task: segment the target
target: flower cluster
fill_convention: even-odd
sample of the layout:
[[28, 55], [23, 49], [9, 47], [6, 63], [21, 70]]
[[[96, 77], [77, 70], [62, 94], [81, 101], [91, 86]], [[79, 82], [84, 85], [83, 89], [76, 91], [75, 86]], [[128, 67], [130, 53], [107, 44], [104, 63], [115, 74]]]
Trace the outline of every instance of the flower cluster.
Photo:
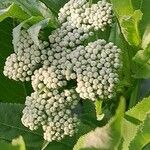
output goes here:
[[21, 33], [19, 40], [17, 43], [17, 46], [15, 50], [14, 49], [15, 53], [11, 54], [7, 59], [4, 68], [4, 72], [3, 70], [4, 75], [9, 77], [10, 79], [23, 81], [29, 81], [35, 69], [36, 69], [39, 64], [43, 64], [46, 59], [47, 59], [47, 54], [49, 43], [45, 41], [44, 42], [40, 41], [40, 45], [38, 47], [36, 44], [35, 45], [33, 41], [26, 30], [22, 30]]
[[59, 17], [59, 21], [61, 22], [65, 22], [66, 20], [73, 26], [87, 30], [93, 28], [96, 30], [100, 29], [103, 30], [104, 30], [106, 25], [112, 23], [112, 5], [104, 0], [100, 1], [99, 0], [97, 4], [92, 4], [92, 5], [86, 0], [70, 0], [64, 7], [60, 9]]
[[62, 48], [65, 50], [66, 48], [70, 48], [71, 49], [77, 46], [78, 45], [82, 44], [82, 42], [86, 40], [89, 36], [93, 36], [94, 33], [91, 31], [90, 33], [88, 30], [84, 30], [80, 28], [78, 28], [71, 26], [69, 22], [66, 22], [62, 23], [61, 27], [53, 31], [51, 35], [49, 37], [50, 45], [51, 43], [50, 47], [56, 49], [53, 51], [57, 51], [57, 52], [61, 51], [61, 47]]
[[121, 57], [120, 59], [121, 54], [121, 50], [115, 46], [112, 42], [108, 43], [107, 44], [105, 40], [98, 39], [97, 41], [89, 43], [86, 47], [82, 46], [80, 46], [74, 51], [70, 54], [71, 61], [72, 65], [72, 70], [76, 73], [77, 79], [77, 86], [76, 90], [80, 95], [81, 98], [86, 99], [96, 100], [97, 98], [106, 99], [110, 99], [115, 95], [114, 92], [115, 87], [119, 80], [119, 76], [118, 73], [120, 69], [121, 65]]
[[73, 111], [77, 104], [78, 104], [79, 98], [75, 90], [73, 89], [61, 91], [59, 91], [56, 89], [51, 91], [47, 90], [46, 92], [40, 92], [42, 93], [36, 92], [32, 93], [31, 96], [27, 96], [25, 104], [26, 106], [23, 111], [22, 122], [23, 124], [31, 130], [36, 130], [40, 126], [42, 126], [44, 133], [44, 139], [48, 141], [59, 140], [61, 140], [64, 136], [68, 135], [71, 136], [76, 132], [76, 128], [79, 123], [77, 116]]
[[66, 86], [67, 84], [67, 82], [64, 77], [61, 73], [59, 69], [58, 70], [57, 66], [53, 66], [49, 67], [45, 66], [44, 67], [37, 70], [35, 70], [34, 75], [32, 77], [32, 85], [33, 89], [39, 91], [46, 87], [46, 88], [51, 89], [55, 89]]
[[[75, 111], [76, 108], [80, 99], [90, 99], [94, 101], [98, 98], [105, 99], [111, 99], [115, 94], [114, 90], [119, 80], [118, 70], [120, 70], [121, 62], [120, 56], [121, 54], [120, 49], [112, 43], [108, 43], [104, 40], [100, 39], [85, 46], [85, 42], [90, 36], [94, 36], [94, 31], [99, 29], [104, 30], [106, 26], [112, 22], [112, 8], [111, 4], [103, 0], [91, 5], [85, 0], [70, 0], [64, 7], [60, 9], [59, 17], [58, 18], [61, 23], [60, 27], [51, 32], [49, 36], [49, 42], [43, 41], [40, 40], [40, 44], [38, 46], [35, 44], [26, 30], [22, 30], [13, 54], [12, 54], [7, 58], [4, 69], [4, 75], [14, 80], [27, 81], [31, 80], [31, 83], [34, 91], [31, 95], [26, 97], [25, 107], [23, 111], [22, 123], [31, 130], [35, 130], [42, 126], [44, 133], [44, 139], [48, 141], [60, 140], [67, 135], [72, 136], [76, 131], [79, 120]], [[67, 86], [72, 80], [75, 81], [73, 86], [71, 85]]]

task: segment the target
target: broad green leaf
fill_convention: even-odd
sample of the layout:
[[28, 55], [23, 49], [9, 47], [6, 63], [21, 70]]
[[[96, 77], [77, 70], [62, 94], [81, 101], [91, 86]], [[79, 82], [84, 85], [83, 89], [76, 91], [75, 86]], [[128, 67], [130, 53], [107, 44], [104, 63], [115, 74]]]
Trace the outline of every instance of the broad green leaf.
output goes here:
[[14, 3], [18, 5], [26, 12], [31, 16], [42, 16], [42, 12], [41, 14], [40, 10], [38, 10], [39, 1], [37, 0], [22, 0], [24, 1], [20, 0], [1, 0], [0, 2], [2, 3], [9, 2], [10, 3]]
[[119, 19], [123, 17], [123, 16], [127, 16], [133, 14], [134, 11], [131, 0], [119, 1], [121, 0], [110, 0], [113, 5], [113, 6], [115, 13]]
[[135, 80], [133, 84], [133, 88], [132, 89], [130, 98], [128, 108], [129, 109], [136, 105], [137, 102], [139, 102], [139, 94], [141, 83], [139, 80]]
[[135, 69], [134, 73], [134, 77], [137, 78], [145, 78], [145, 79], [150, 77], [150, 46], [148, 46], [145, 50], [141, 50], [137, 52], [135, 56], [133, 58], [134, 63], [135, 61], [135, 65], [137, 65], [137, 69]]
[[9, 79], [3, 75], [3, 71], [5, 62], [7, 57], [12, 53], [13, 53], [12, 37], [13, 21], [11, 19], [7, 19], [0, 23], [0, 57], [0, 101], [6, 102], [10, 102], [23, 103], [25, 99], [26, 95], [26, 90], [24, 84]]
[[139, 23], [142, 17], [142, 12], [140, 10], [136, 10], [134, 11], [131, 0], [122, 1], [118, 0], [111, 0], [111, 1], [113, 5], [114, 10], [120, 24], [121, 30], [127, 42], [131, 45], [135, 46], [139, 46], [141, 42], [141, 40], [138, 25], [139, 27]]
[[[6, 1], [14, 3], [21, 7], [20, 10], [22, 7], [22, 11], [23, 10], [29, 15], [31, 16], [29, 17], [35, 16], [39, 16], [44, 18], [42, 19], [46, 18], [50, 18], [52, 20], [50, 21], [54, 23], [52, 24], [56, 24], [58, 23], [57, 19], [50, 9], [48, 7], [47, 8], [45, 4], [38, 0], [22, 0], [24, 1], [20, 0], [6, 0]], [[6, 2], [2, 0], [2, 4], [4, 2]], [[23, 20], [25, 20], [24, 18]]]
[[15, 146], [19, 146], [19, 150], [26, 150], [25, 145], [25, 143], [22, 137], [23, 136], [19, 136], [18, 138], [12, 140], [12, 145]]
[[142, 47], [144, 49], [148, 48], [147, 47], [150, 43], [150, 26], [147, 26], [144, 33], [142, 40], [141, 48]]
[[129, 148], [128, 147], [131, 141], [134, 137], [135, 136], [138, 129], [138, 126], [135, 124], [134, 124], [131, 122], [125, 119], [123, 121], [123, 128], [122, 126], [123, 129], [122, 134], [123, 132], [123, 137], [122, 150], [128, 150]]
[[64, 4], [68, 2], [70, 0], [40, 0], [48, 6], [46, 7], [49, 7], [53, 12], [57, 14], [58, 13], [60, 8], [64, 6]]
[[137, 64], [136, 64], [134, 73], [133, 77], [139, 79], [148, 79], [150, 76], [150, 66], [148, 61], [148, 64], [141, 65]]
[[136, 9], [140, 9], [141, 7], [142, 1], [144, 0], [131, 0], [132, 2], [133, 7], [136, 11]]
[[139, 27], [139, 23], [142, 17], [142, 12], [139, 10], [135, 10], [133, 14], [128, 16], [123, 16], [120, 21], [120, 25], [121, 25], [122, 32], [127, 42], [131, 45], [135, 46], [139, 46], [141, 42], [141, 40], [138, 25]]
[[144, 147], [142, 150], [149, 150], [150, 148], [150, 143], [149, 143], [145, 146]]
[[15, 18], [21, 21], [23, 20], [27, 20], [25, 19], [29, 18], [29, 15], [22, 10], [19, 6], [13, 3], [7, 8], [3, 9], [0, 10], [0, 22], [4, 20], [5, 18], [10, 17]]
[[43, 7], [41, 2], [40, 2], [37, 0], [22, 0], [24, 1], [20, 0], [10, 0], [13, 2], [19, 5], [20, 5], [20, 7], [24, 10], [31, 16], [43, 16], [42, 12], [39, 10], [39, 7]]
[[20, 146], [13, 146], [13, 145], [9, 143], [4, 141], [0, 141], [0, 150], [20, 150], [19, 147]]
[[125, 113], [126, 115], [137, 119], [141, 121], [143, 121], [145, 118], [147, 114], [150, 110], [150, 97], [146, 97], [148, 98], [145, 98], [134, 107], [129, 110]]
[[0, 0], [0, 9], [4, 9], [10, 6], [12, 4], [8, 1], [10, 0]]
[[12, 140], [12, 144], [10, 143], [8, 143], [4, 141], [0, 141], [0, 149], [3, 150], [26, 150], [24, 141], [22, 137], [23, 136], [19, 136], [19, 137]]
[[140, 24], [141, 35], [143, 36], [142, 41], [142, 48], [145, 49], [148, 45], [150, 42], [150, 10], [149, 12], [150, 5], [149, 0], [141, 0], [141, 10], [143, 14], [142, 20]]
[[134, 138], [131, 142], [129, 148], [129, 150], [134, 150], [132, 149], [140, 150], [146, 145], [150, 142], [150, 113], [148, 113], [147, 116], [142, 125], [140, 125], [137, 132], [135, 137]]
[[[19, 104], [12, 104], [0, 103], [0, 139], [10, 141], [15, 138], [21, 134], [24, 139], [27, 149], [32, 150], [41, 150], [43, 143], [44, 139], [43, 138], [43, 133], [42, 133], [39, 131], [34, 131], [34, 132], [23, 126], [21, 122], [22, 111], [24, 106]], [[50, 142], [46, 148], [46, 150], [54, 149], [63, 150], [68, 150], [73, 149], [73, 147], [77, 139], [82, 135], [88, 132], [93, 128], [88, 125], [81, 123], [79, 127], [79, 132], [71, 138], [69, 137], [67, 137], [61, 141], [57, 142]]]
[[28, 29], [28, 33], [29, 33], [32, 39], [35, 43], [37, 45], [39, 45], [39, 34], [41, 30], [47, 27], [53, 27], [53, 28], [57, 26], [56, 24], [53, 24], [53, 21], [52, 23], [50, 18], [46, 18], [48, 19], [45, 19], [41, 21], [36, 24], [35, 24]]
[[22, 135], [26, 144], [26, 146], [32, 149], [36, 149], [36, 150], [40, 149], [40, 148], [42, 144], [43, 138], [41, 133], [37, 131], [31, 131], [23, 126], [21, 122], [22, 111], [23, 109], [23, 105], [17, 104], [12, 104], [0, 103], [0, 139], [6, 140], [9, 141], [13, 141], [11, 140], [21, 135]]
[[139, 50], [134, 57], [133, 60], [137, 63], [142, 65], [147, 63], [150, 59], [150, 46], [148, 47], [144, 50]]
[[120, 101], [120, 103], [116, 112], [115, 116], [110, 120], [108, 124], [107, 124], [103, 127], [99, 127], [85, 135], [80, 137], [76, 145], [74, 146], [74, 150], [80, 150], [82, 149], [95, 150], [93, 149], [98, 150], [114, 150], [118, 148], [121, 138], [122, 132], [121, 134], [122, 128], [122, 121], [124, 113], [125, 107], [125, 101], [123, 97], [122, 97]]
[[90, 100], [83, 100], [82, 103], [83, 106], [80, 110], [81, 113], [82, 111], [81, 118], [82, 122], [94, 128], [96, 127], [97, 124], [98, 126], [99, 122], [97, 121], [95, 107], [94, 103]]
[[142, 20], [140, 25], [142, 36], [144, 34], [145, 30], [150, 24], [150, 14], [149, 9], [150, 5], [149, 0], [141, 0], [141, 8], [140, 6], [142, 13], [143, 11], [143, 15]]
[[136, 135], [137, 131], [139, 127], [146, 117], [148, 112], [150, 111], [150, 97], [146, 98], [145, 98], [134, 107], [129, 110], [125, 113], [125, 118], [123, 122], [123, 139], [124, 137], [123, 146], [123, 150], [127, 150], [129, 149], [129, 145], [130, 143]]

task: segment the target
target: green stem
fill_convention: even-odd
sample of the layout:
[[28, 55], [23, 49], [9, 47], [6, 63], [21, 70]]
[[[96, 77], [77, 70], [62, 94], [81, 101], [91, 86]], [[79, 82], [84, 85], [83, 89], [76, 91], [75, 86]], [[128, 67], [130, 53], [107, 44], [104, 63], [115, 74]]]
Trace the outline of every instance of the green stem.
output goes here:
[[94, 0], [89, 0], [90, 7], [92, 5], [93, 1]]
[[138, 101], [138, 97], [139, 91], [140, 80], [136, 80], [135, 83], [136, 81], [135, 86], [131, 94], [130, 100], [129, 104], [128, 109], [133, 108], [131, 107], [135, 106], [136, 102]]
[[93, 104], [95, 104], [96, 114], [97, 120], [99, 121], [104, 117], [102, 111], [102, 101], [100, 100], [95, 100], [97, 101]]

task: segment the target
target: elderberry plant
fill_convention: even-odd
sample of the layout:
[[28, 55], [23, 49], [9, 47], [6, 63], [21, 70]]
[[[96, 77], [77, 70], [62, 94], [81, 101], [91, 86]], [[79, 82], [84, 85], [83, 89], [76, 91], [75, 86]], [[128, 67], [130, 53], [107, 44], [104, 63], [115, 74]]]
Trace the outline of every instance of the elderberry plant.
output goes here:
[[[0, 128], [4, 127], [10, 118], [8, 127], [15, 127], [14, 122], [21, 122], [13, 131], [12, 137], [8, 137], [3, 135], [0, 129], [0, 138], [10, 141], [19, 134], [15, 131], [20, 129], [19, 135], [21, 134], [25, 140], [27, 146], [27, 150], [33, 149], [33, 144], [36, 150], [53, 149], [61, 149], [76, 150], [87, 149], [91, 150], [95, 149], [104, 150], [140, 150], [150, 142], [150, 130], [149, 126], [150, 114], [150, 97], [145, 98], [139, 103], [141, 88], [142, 84], [141, 79], [146, 79], [150, 77], [150, 67], [149, 62], [150, 58], [149, 45], [149, 19], [146, 11], [149, 4], [144, 0], [139, 0], [140, 5], [133, 0], [120, 1], [118, 0], [69, 0], [59, 1], [31, 0], [31, 1], [10, 0], [0, 2], [0, 27], [7, 17], [11, 17], [13, 22], [12, 32], [13, 30], [12, 39], [13, 51], [4, 56], [3, 68], [2, 72], [7, 82], [13, 83], [21, 87], [20, 90], [25, 90], [22, 104], [6, 104], [0, 103], [0, 114], [5, 113], [4, 117], [0, 115]], [[40, 147], [36, 142], [40, 135]], [[2, 92], [0, 86], [0, 95], [12, 90]], [[15, 113], [16, 117], [9, 117]], [[43, 140], [43, 145], [41, 145], [41, 137]], [[0, 75], [0, 83], [1, 85], [1, 73]], [[28, 136], [23, 132], [28, 132]], [[20, 140], [18, 145], [24, 140]], [[30, 139], [27, 138], [31, 135]]]

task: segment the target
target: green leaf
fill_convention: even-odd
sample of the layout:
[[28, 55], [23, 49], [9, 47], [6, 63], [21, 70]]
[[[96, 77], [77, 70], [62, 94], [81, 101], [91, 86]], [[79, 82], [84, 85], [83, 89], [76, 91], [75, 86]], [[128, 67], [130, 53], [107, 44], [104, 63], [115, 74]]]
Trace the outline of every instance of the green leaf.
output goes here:
[[[150, 65], [149, 64], [145, 64], [141, 66], [142, 65], [137, 64], [135, 68], [134, 74], [133, 77], [139, 79], [148, 79], [150, 76]], [[136, 72], [135, 73], [135, 71], [136, 71]]]
[[141, 150], [149, 150], [150, 148], [150, 143], [149, 143]]
[[118, 0], [110, 0], [113, 5], [114, 10], [116, 14], [119, 19], [124, 16], [131, 15], [134, 11], [131, 0], [122, 1]]
[[150, 97], [146, 98], [145, 98], [134, 107], [129, 110], [125, 113], [125, 118], [123, 122], [123, 139], [124, 137], [123, 146], [123, 150], [127, 150], [129, 149], [129, 145], [130, 143], [136, 135], [137, 131], [139, 127], [146, 117], [148, 112], [150, 111]]
[[131, 0], [133, 5], [133, 8], [136, 9], [140, 9], [141, 8], [141, 4], [143, 0]]
[[83, 100], [82, 103], [83, 105], [82, 110], [79, 111], [82, 111], [81, 118], [82, 122], [90, 126], [95, 128], [98, 122], [96, 116], [95, 106], [93, 102], [90, 100]]
[[7, 19], [0, 23], [0, 46], [1, 44], [0, 49], [0, 101], [6, 102], [10, 102], [23, 103], [25, 99], [26, 95], [26, 91], [25, 87], [23, 83], [14, 81], [9, 79], [3, 75], [3, 70], [6, 59], [11, 53], [13, 53], [12, 37], [13, 21], [11, 19]]
[[122, 31], [123, 34], [127, 42], [131, 45], [135, 46], [139, 46], [141, 42], [141, 40], [138, 25], [139, 27], [139, 23], [142, 17], [142, 12], [139, 10], [135, 10], [133, 14], [129, 16], [125, 16], [121, 18], [120, 23]]
[[31, 131], [23, 126], [21, 122], [22, 111], [23, 109], [23, 105], [17, 104], [12, 104], [0, 103], [0, 139], [2, 139], [8, 141], [13, 141], [11, 140], [21, 135], [22, 135], [26, 144], [26, 146], [32, 149], [34, 149], [38, 150], [42, 146], [43, 138], [40, 132], [36, 131]]
[[141, 47], [144, 49], [147, 48], [147, 47], [150, 43], [150, 26], [146, 26], [148, 27], [146, 28], [143, 36], [142, 41]]
[[[12, 104], [0, 103], [0, 139], [4, 140], [9, 141], [11, 142], [13, 138], [17, 137], [20, 135], [22, 135], [24, 139], [27, 149], [32, 150], [41, 150], [43, 143], [43, 133], [42, 133], [39, 131], [34, 131], [34, 132], [23, 126], [21, 122], [22, 111], [23, 109], [23, 105], [17, 104]], [[54, 149], [68, 150], [73, 149], [73, 146], [78, 138], [82, 135], [90, 131], [92, 128], [91, 126], [81, 123], [79, 127], [79, 132], [75, 135], [72, 138], [68, 137], [59, 142], [53, 142], [49, 143], [45, 150]]]
[[138, 25], [139, 27], [139, 23], [142, 17], [142, 12], [140, 10], [136, 10], [134, 11], [131, 1], [131, 0], [122, 1], [118, 0], [111, 0], [111, 1], [113, 5], [114, 10], [120, 24], [121, 30], [127, 42], [131, 45], [135, 46], [139, 46], [141, 42], [141, 40]]
[[20, 150], [19, 147], [20, 146], [14, 146], [11, 144], [4, 141], [0, 141], [0, 149], [3, 150]]
[[64, 6], [64, 4], [65, 4], [70, 0], [40, 0], [48, 6], [46, 7], [49, 7], [54, 13], [58, 14], [60, 8]]
[[140, 88], [141, 82], [139, 80], [135, 80], [135, 82], [134, 82], [131, 94], [129, 102], [128, 108], [131, 108], [136, 105], [136, 103], [140, 100], [138, 99], [139, 95]]
[[137, 119], [137, 120], [144, 121], [145, 118], [147, 114], [150, 110], [150, 97], [146, 97], [148, 98], [145, 98], [134, 107], [129, 110], [125, 113], [126, 115]]
[[42, 12], [38, 9], [41, 7], [42, 8], [43, 7], [41, 2], [40, 2], [37, 0], [22, 0], [24, 1], [20, 0], [10, 0], [13, 2], [19, 5], [20, 5], [20, 7], [24, 10], [31, 16], [43, 16]]
[[53, 21], [52, 23], [50, 18], [46, 18], [48, 19], [45, 19], [41, 21], [36, 24], [35, 24], [28, 29], [28, 33], [29, 33], [32, 39], [35, 43], [37, 45], [39, 45], [39, 37], [38, 39], [40, 31], [41, 30], [47, 27], [53, 27], [54, 28], [58, 26], [55, 24], [53, 24]]
[[31, 16], [42, 16], [42, 13], [39, 11], [37, 5], [38, 7], [39, 1], [35, 0], [29, 0], [31, 1], [27, 0], [22, 0], [24, 1], [20, 0], [4, 0], [6, 1], [2, 0], [1, 1], [1, 3], [3, 3], [7, 2], [14, 3], [20, 6], [25, 12]]
[[134, 63], [135, 61], [135, 65], [137, 65], [137, 67], [134, 72], [134, 77], [137, 78], [143, 78], [145, 79], [150, 77], [150, 46], [148, 46], [145, 50], [141, 50], [137, 52], [135, 56], [133, 58]]
[[145, 49], [148, 45], [150, 42], [150, 10], [149, 12], [150, 5], [149, 0], [142, 0], [141, 3], [141, 10], [143, 14], [142, 20], [140, 24], [141, 35], [143, 36], [142, 41], [142, 48]]
[[125, 119], [123, 121], [123, 128], [122, 126], [123, 130], [122, 134], [123, 132], [123, 137], [122, 150], [128, 150], [128, 147], [131, 141], [134, 137], [136, 134], [138, 127], [136, 124], [134, 124], [131, 122]]
[[25, 20], [30, 17], [29, 16], [29, 15], [24, 12], [19, 6], [13, 3], [9, 6], [9, 7], [5, 9], [1, 9], [0, 12], [0, 22], [4, 20], [5, 18], [10, 17], [19, 19], [20, 21]]
[[[56, 23], [58, 22], [57, 19], [50, 9], [48, 8], [47, 7], [45, 4], [38, 0], [22, 0], [24, 1], [20, 0], [5, 0], [9, 2], [13, 2], [21, 7], [20, 10], [22, 7], [22, 11], [23, 10], [29, 15], [31, 16], [29, 17], [35, 16], [39, 16], [44, 18], [42, 19], [46, 18], [50, 18], [52, 22]], [[3, 4], [6, 1], [2, 1]], [[23, 20], [25, 20], [24, 18]]]
[[140, 25], [142, 36], [144, 34], [145, 30], [147, 27], [148, 25], [149, 27], [150, 21], [150, 14], [149, 9], [150, 5], [149, 0], [141, 0], [141, 7], [140, 5], [141, 10], [143, 13], [143, 15], [142, 20]]
[[140, 150], [146, 145], [150, 142], [150, 113], [148, 113], [147, 116], [142, 125], [139, 126], [137, 133], [133, 140], [131, 142], [129, 148], [129, 150], [134, 150], [132, 149]]
[[142, 65], [146, 63], [150, 60], [150, 46], [148, 47], [144, 50], [139, 50], [134, 57], [133, 60], [137, 63]]
[[4, 9], [10, 6], [12, 4], [8, 1], [10, 0], [0, 0], [0, 9]]
[[121, 97], [120, 102], [120, 103], [116, 112], [115, 116], [110, 120], [108, 124], [103, 127], [99, 127], [85, 135], [80, 137], [77, 143], [74, 147], [74, 150], [88, 149], [89, 150], [104, 150], [102, 149], [109, 150], [114, 150], [118, 148], [121, 139], [122, 121], [123, 117], [125, 108], [125, 101], [123, 97]]
[[19, 136], [18, 138], [12, 140], [12, 145], [15, 146], [19, 146], [19, 150], [26, 150], [24, 141], [22, 137], [23, 136]]
[[0, 146], [1, 150], [26, 150], [24, 141], [22, 137], [23, 136], [19, 136], [19, 137], [12, 140], [12, 144], [9, 143], [5, 141], [0, 141]]

